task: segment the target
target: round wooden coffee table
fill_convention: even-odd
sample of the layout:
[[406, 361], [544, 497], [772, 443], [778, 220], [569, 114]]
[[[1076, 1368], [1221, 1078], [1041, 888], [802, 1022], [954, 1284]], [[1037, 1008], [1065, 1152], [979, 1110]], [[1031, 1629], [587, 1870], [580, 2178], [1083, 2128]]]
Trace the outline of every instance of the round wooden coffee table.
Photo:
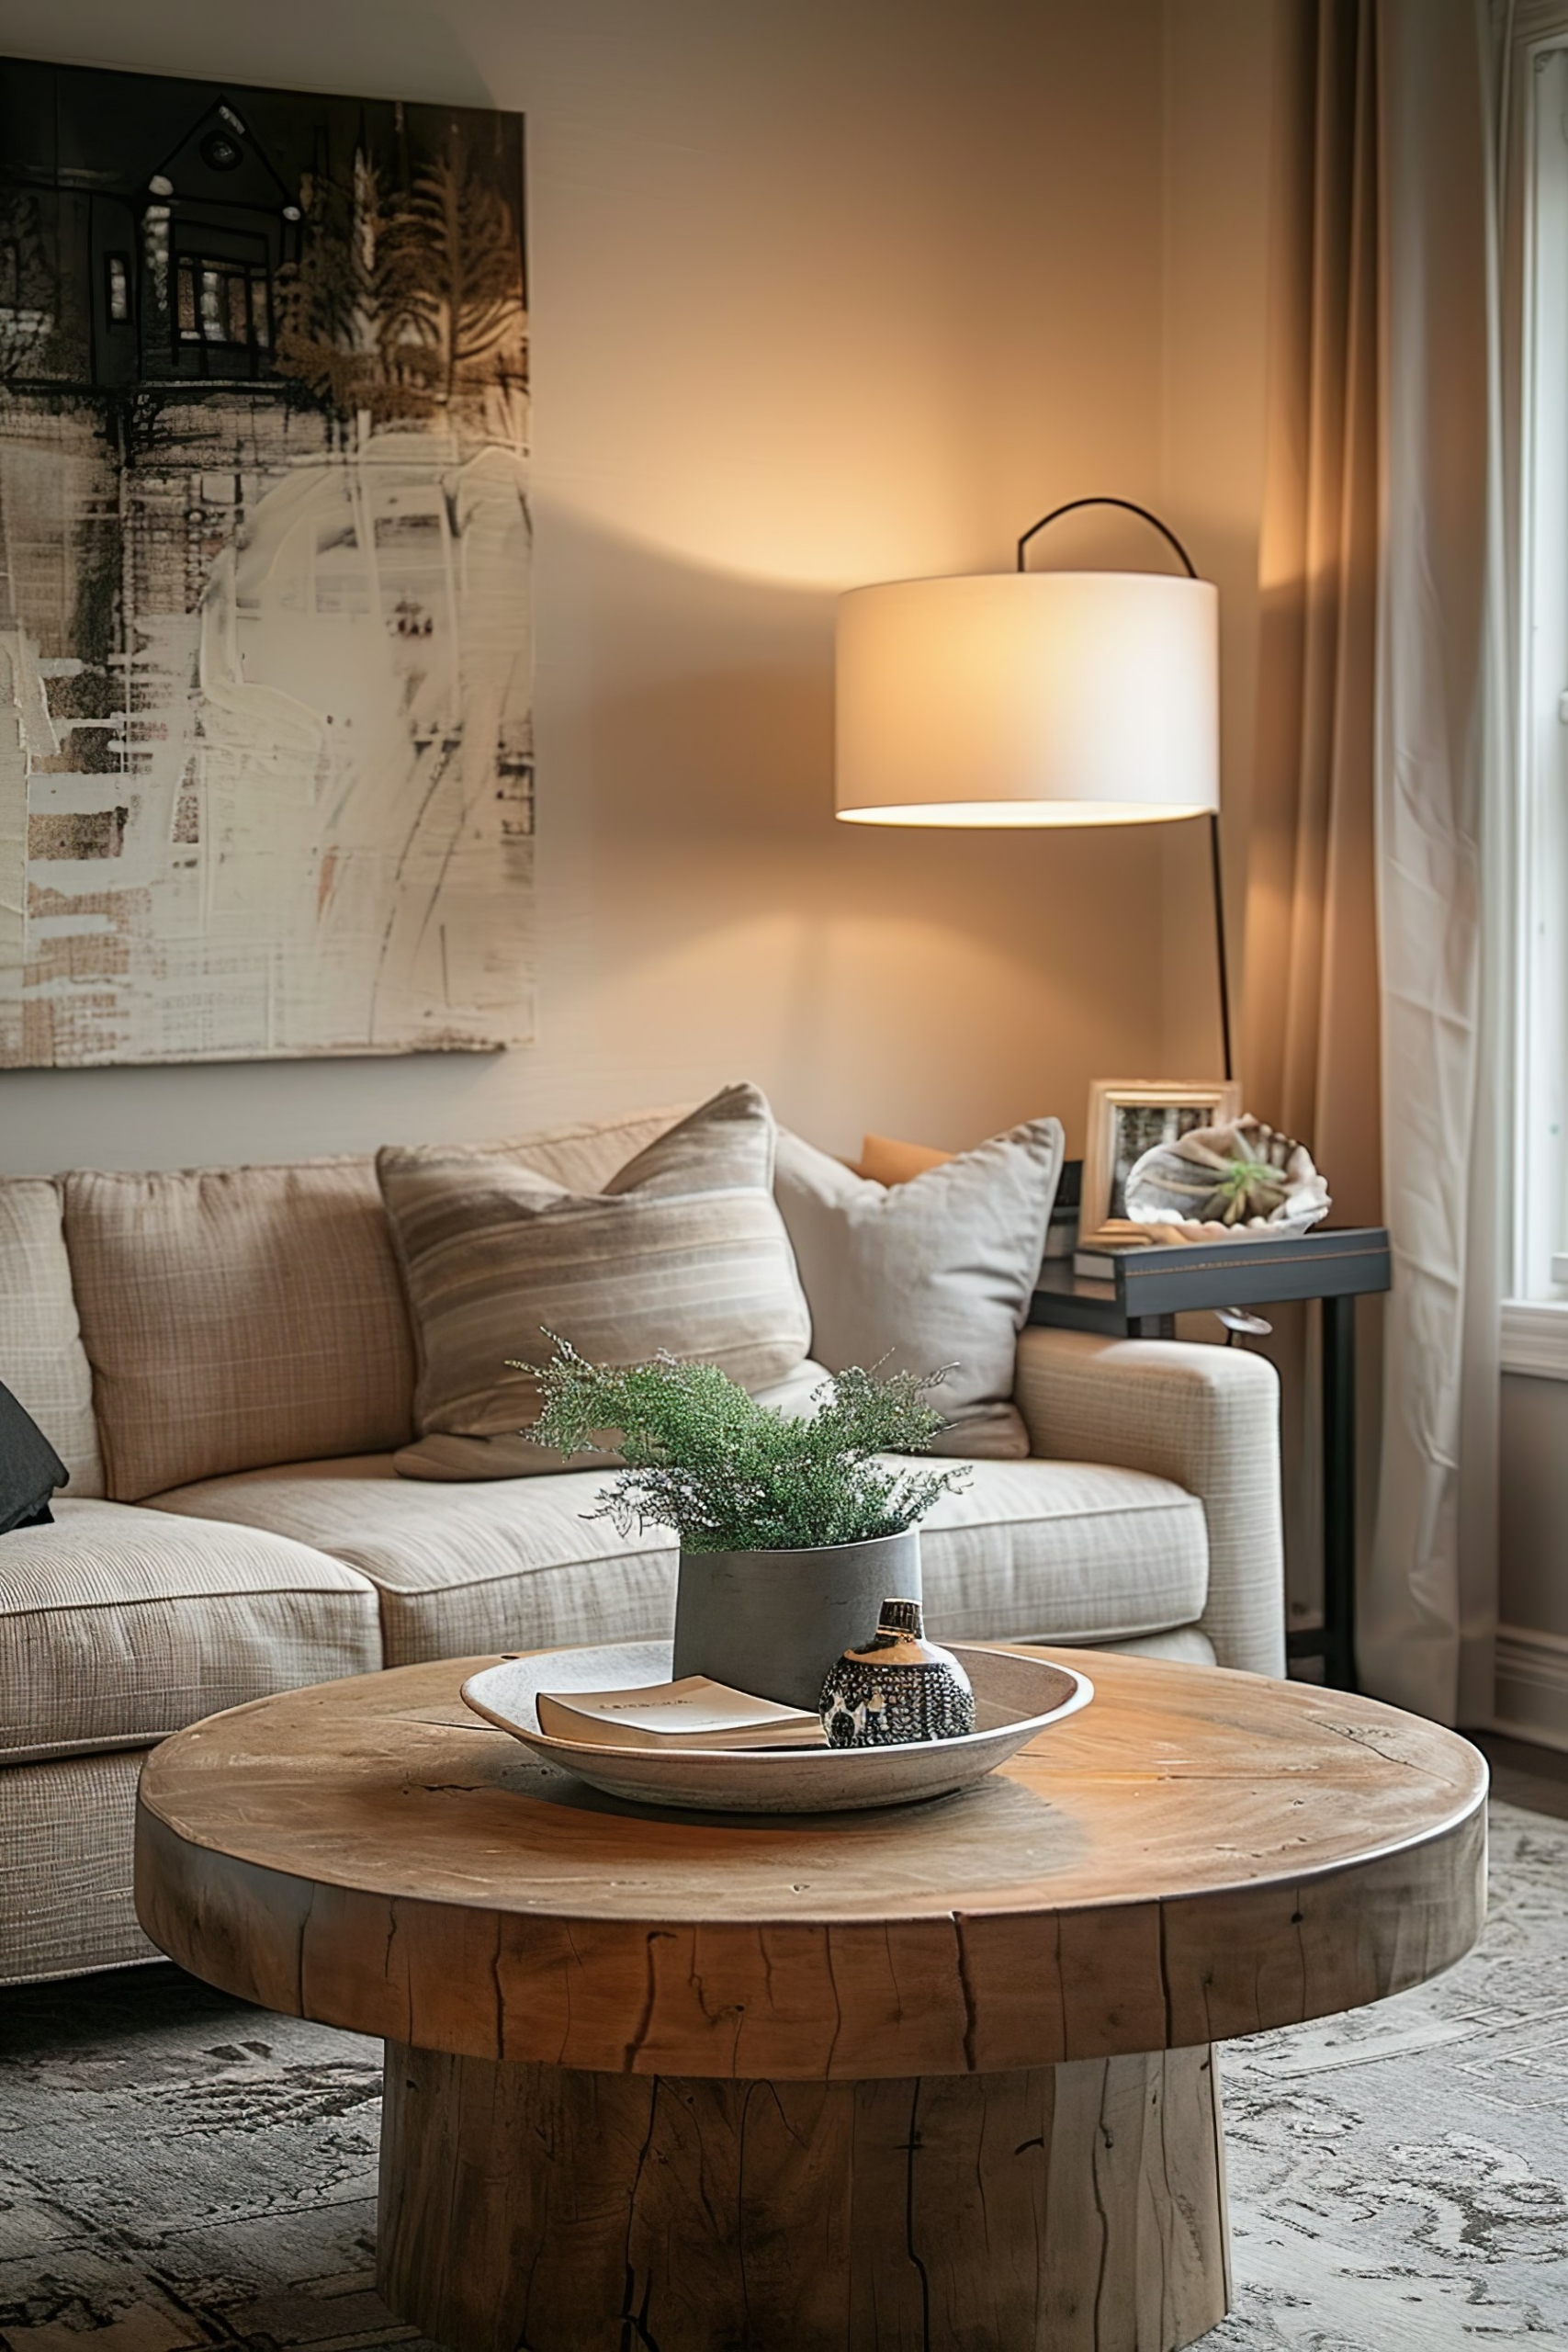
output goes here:
[[1368, 1701], [1215, 1669], [1095, 1656], [1096, 1701], [974, 1791], [919, 1807], [795, 1820], [652, 1813], [591, 1793], [466, 1711], [457, 1690], [481, 1660], [414, 1667], [269, 1698], [168, 1738], [143, 1770], [138, 1824], [137, 1905], [149, 1935], [193, 1973], [265, 2007], [381, 2036], [387, 2044], [378, 2278], [395, 2312], [465, 2352], [1168, 2352], [1216, 2324], [1229, 2301], [1222, 2132], [1212, 2042], [1371, 2002], [1445, 1969], [1472, 1945], [1484, 1912], [1484, 1763], [1459, 1736]]

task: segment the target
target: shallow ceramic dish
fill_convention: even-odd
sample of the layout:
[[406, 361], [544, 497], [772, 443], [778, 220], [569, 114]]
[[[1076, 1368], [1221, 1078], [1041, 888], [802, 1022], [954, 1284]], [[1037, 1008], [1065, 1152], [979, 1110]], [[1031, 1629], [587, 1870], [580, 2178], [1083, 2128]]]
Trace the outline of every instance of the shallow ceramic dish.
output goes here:
[[1020, 1751], [1044, 1728], [1083, 1708], [1094, 1696], [1089, 1678], [1072, 1669], [1016, 1651], [949, 1644], [970, 1676], [976, 1700], [977, 1729], [958, 1738], [861, 1749], [702, 1750], [596, 1746], [552, 1737], [539, 1730], [536, 1691], [641, 1687], [670, 1679], [672, 1650], [669, 1642], [579, 1648], [528, 1656], [481, 1669], [462, 1686], [462, 1698], [475, 1713], [524, 1743], [533, 1753], [608, 1794], [655, 1804], [719, 1812], [799, 1814], [882, 1807], [937, 1797], [971, 1785]]

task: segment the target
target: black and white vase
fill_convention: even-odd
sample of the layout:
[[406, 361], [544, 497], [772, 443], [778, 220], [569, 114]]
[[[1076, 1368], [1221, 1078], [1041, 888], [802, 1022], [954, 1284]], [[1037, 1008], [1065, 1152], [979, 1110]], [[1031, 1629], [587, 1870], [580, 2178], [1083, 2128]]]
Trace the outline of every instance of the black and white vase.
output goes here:
[[877, 1633], [869, 1644], [847, 1650], [830, 1670], [822, 1687], [818, 1708], [829, 1746], [853, 1747], [917, 1742], [961, 1736], [976, 1729], [976, 1703], [968, 1676], [953, 1654], [924, 1638], [921, 1603], [916, 1599], [892, 1598], [882, 1602]]

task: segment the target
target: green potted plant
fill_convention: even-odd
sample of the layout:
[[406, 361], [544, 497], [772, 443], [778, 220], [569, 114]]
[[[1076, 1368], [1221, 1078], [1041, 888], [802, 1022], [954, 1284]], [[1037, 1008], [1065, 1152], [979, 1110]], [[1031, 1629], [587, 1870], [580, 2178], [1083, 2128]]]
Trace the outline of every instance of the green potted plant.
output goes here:
[[544, 1410], [531, 1435], [565, 1453], [615, 1453], [623, 1464], [597, 1510], [626, 1535], [650, 1523], [671, 1528], [681, 1540], [672, 1668], [676, 1678], [698, 1673], [789, 1704], [815, 1708], [827, 1672], [847, 1648], [872, 1640], [885, 1598], [922, 1599], [917, 1523], [941, 1497], [964, 1482], [964, 1468], [918, 1469], [877, 1458], [924, 1452], [944, 1421], [926, 1398], [944, 1376], [846, 1370], [830, 1375], [803, 1419], [761, 1405], [717, 1367], [661, 1356], [633, 1366], [592, 1365], [552, 1333], [556, 1353], [539, 1374]]

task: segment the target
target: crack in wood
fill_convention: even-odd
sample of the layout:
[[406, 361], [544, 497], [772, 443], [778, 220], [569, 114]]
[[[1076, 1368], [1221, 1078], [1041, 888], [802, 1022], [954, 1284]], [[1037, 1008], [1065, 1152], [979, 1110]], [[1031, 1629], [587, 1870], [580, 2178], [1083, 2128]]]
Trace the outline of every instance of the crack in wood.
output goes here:
[[651, 2281], [645, 2282], [641, 2312], [633, 2312], [628, 2305], [635, 2284], [634, 2274], [628, 2263], [621, 2316], [622, 2327], [620, 2352], [659, 2352], [659, 2346], [647, 2324]]
[[307, 1940], [318, 1890], [316, 1884], [311, 1883], [300, 1919], [298, 1941], [298, 1957], [295, 2004], [295, 2013], [302, 2018], [310, 2015], [306, 2003]]
[[906, 2243], [909, 2260], [916, 2269], [919, 2283], [921, 2313], [921, 2352], [931, 2352], [931, 2304], [930, 2274], [916, 2244], [916, 2187], [915, 2165], [921, 2145], [919, 2125], [919, 2109], [922, 2083], [918, 2078], [912, 2086], [908, 2133], [905, 2143], [906, 2209]]
[[834, 2011], [832, 2029], [823, 2070], [828, 2079], [834, 2080], [834, 2063], [840, 2036], [843, 2023], [843, 2014], [834, 1962], [835, 1939], [831, 1927], [825, 1931], [823, 1941], [824, 1955]]
[[570, 1957], [570, 1964], [559, 1973], [565, 2013], [560, 2045], [555, 2061], [558, 2064], [564, 2064], [567, 2052], [570, 2046], [573, 2028], [572, 1970], [581, 1966], [581, 1961], [570, 1922], [562, 1922], [562, 1933]]
[[645, 1939], [645, 1987], [642, 2006], [625, 2050], [625, 2068], [628, 2073], [636, 2071], [636, 2060], [645, 2043], [651, 2027], [657, 2000], [657, 1973], [655, 1947], [660, 1941], [673, 1942], [676, 1939], [670, 1930], [649, 1929]]
[[1159, 1980], [1164, 2009], [1166, 2047], [1170, 2047], [1174, 2040], [1174, 2003], [1169, 1965], [1168, 1905], [1161, 1901], [1156, 1905]]
[[636, 2278], [632, 2243], [638, 2218], [638, 2202], [643, 2176], [652, 2144], [658, 2120], [660, 2082], [656, 2075], [649, 2085], [647, 2127], [627, 2193], [626, 2237], [621, 2317], [622, 2322], [621, 2352], [660, 2352], [648, 2324], [653, 2287], [652, 2267], [644, 2281], [640, 2311], [631, 2309]]
[[1430, 1762], [1417, 1759], [1392, 1746], [1386, 1745], [1380, 1736], [1382, 1725], [1359, 1724], [1338, 1721], [1325, 1715], [1319, 1718], [1320, 1727], [1389, 1763], [1416, 1773], [1426, 1779], [1431, 1779]]
[[970, 1967], [970, 1957], [961, 1915], [953, 1914], [958, 1981], [964, 2014], [963, 2045], [966, 2067], [971, 2074], [978, 2070], [977, 2053], [979, 2023], [977, 2004]]

